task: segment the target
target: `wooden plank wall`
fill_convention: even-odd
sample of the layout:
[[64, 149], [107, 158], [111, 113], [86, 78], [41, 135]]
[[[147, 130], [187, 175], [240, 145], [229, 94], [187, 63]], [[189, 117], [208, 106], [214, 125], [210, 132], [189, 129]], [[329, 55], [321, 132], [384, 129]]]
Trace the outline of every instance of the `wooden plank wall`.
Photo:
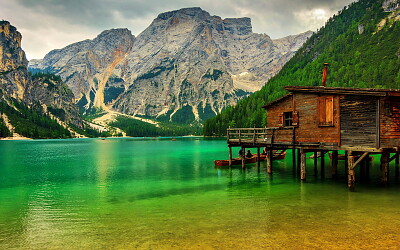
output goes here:
[[294, 102], [295, 104], [295, 108], [299, 113], [299, 128], [296, 129], [296, 141], [301, 142], [312, 142], [335, 143], [340, 143], [340, 133], [339, 110], [339, 96], [325, 95], [333, 97], [333, 117], [329, 118], [333, 120], [333, 126], [320, 126], [319, 115], [319, 103], [318, 105], [320, 95], [309, 93], [296, 93]]
[[[333, 96], [334, 107], [333, 118], [333, 126], [319, 126], [318, 100], [320, 95], [309, 93], [295, 93], [295, 94], [267, 108], [267, 127], [281, 127], [281, 122], [279, 117], [283, 112], [298, 111], [299, 120], [298, 127], [296, 127], [296, 142], [313, 143], [317, 142], [334, 143], [340, 143], [339, 96]], [[281, 134], [275, 136], [275, 141], [284, 142], [288, 142], [292, 140], [292, 132], [284, 134], [286, 132], [284, 131], [277, 132]]]
[[368, 96], [343, 95], [340, 99], [341, 135], [341, 146], [361, 146], [376, 147], [377, 127], [377, 98]]
[[[293, 96], [287, 96], [289, 97], [285, 98], [279, 102], [271, 106], [267, 109], [267, 127], [281, 127], [281, 123], [280, 116], [283, 112], [288, 112], [293, 111], [293, 105], [292, 107], [293, 101]], [[274, 137], [274, 141], [277, 142], [291, 142], [292, 140], [292, 132], [291, 130], [289, 131], [276, 131], [276, 133]]]
[[293, 96], [288, 96], [288, 97], [279, 102], [278, 102], [267, 108], [267, 127], [280, 127], [281, 123], [280, 119], [279, 117], [281, 113], [291, 111], [293, 110], [292, 101]]
[[[398, 97], [390, 97], [381, 99], [380, 104], [380, 132], [381, 144], [380, 146], [385, 148], [392, 147], [400, 147], [400, 101]], [[390, 114], [385, 113], [385, 103], [389, 103], [391, 110]]]

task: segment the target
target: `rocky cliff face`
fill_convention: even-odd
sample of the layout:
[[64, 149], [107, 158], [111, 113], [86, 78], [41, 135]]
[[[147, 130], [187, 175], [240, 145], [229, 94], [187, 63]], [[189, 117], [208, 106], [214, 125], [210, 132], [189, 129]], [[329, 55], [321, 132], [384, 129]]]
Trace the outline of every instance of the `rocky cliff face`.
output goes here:
[[32, 79], [27, 70], [28, 62], [24, 52], [21, 47], [21, 41], [22, 37], [15, 27], [6, 21], [1, 21], [0, 26], [0, 99], [6, 100], [9, 98], [13, 98], [29, 106], [36, 105], [43, 107], [47, 112], [61, 114], [61, 120], [67, 123], [72, 123], [79, 127], [84, 126], [80, 117], [78, 108], [75, 104], [75, 100], [72, 93], [65, 84], [61, 82], [61, 79], [54, 80], [43, 76]]
[[28, 63], [24, 52], [21, 48], [21, 41], [22, 37], [21, 35], [14, 26], [10, 25], [10, 23], [6, 21], [1, 21], [0, 24], [0, 88], [5, 95], [18, 99], [22, 99], [25, 91], [26, 86], [28, 85], [29, 79], [27, 71], [27, 67]]
[[104, 93], [111, 89], [110, 93], [115, 89], [119, 89], [121, 85], [118, 79], [113, 81], [114, 77], [113, 72], [116, 65], [125, 58], [132, 48], [134, 37], [128, 29], [111, 29], [103, 32], [92, 40], [87, 40], [72, 44], [60, 50], [54, 50], [47, 54], [43, 60], [32, 60], [28, 65], [33, 71], [38, 70], [53, 73], [59, 75], [68, 85], [73, 92], [77, 100], [81, 100], [81, 104], [87, 108], [94, 106], [105, 109], [106, 102]]
[[49, 53], [43, 60], [32, 61], [29, 66], [33, 70], [48, 70], [61, 76], [73, 91], [80, 105], [100, 107], [104, 109], [113, 109], [127, 114], [163, 117], [167, 120], [182, 121], [182, 118], [204, 120], [218, 112], [228, 105], [232, 105], [245, 95], [259, 89], [271, 77], [279, 71], [284, 64], [304, 42], [310, 36], [311, 32], [276, 40], [272, 40], [268, 35], [252, 33], [251, 19], [247, 18], [232, 18], [222, 19], [198, 8], [188, 8], [161, 14], [135, 39], [128, 30], [115, 30], [105, 31], [93, 40], [86, 40]]

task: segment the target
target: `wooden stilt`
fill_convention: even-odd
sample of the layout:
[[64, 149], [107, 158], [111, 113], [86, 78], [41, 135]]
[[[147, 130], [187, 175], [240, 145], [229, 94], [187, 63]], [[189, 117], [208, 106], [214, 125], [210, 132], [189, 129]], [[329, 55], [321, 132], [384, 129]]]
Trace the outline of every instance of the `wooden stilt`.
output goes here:
[[259, 169], [260, 165], [260, 147], [257, 147], [257, 166]]
[[233, 166], [232, 165], [232, 147], [229, 146], [229, 167]]
[[272, 174], [272, 150], [268, 150], [267, 153], [267, 158], [266, 156], [267, 164], [267, 172], [268, 174]]
[[325, 151], [321, 151], [320, 160], [321, 178], [325, 178], [325, 159], [324, 161], [325, 155]]
[[347, 156], [348, 174], [348, 187], [350, 191], [354, 191], [355, 178], [354, 163], [354, 157], [351, 151], [349, 151]]
[[316, 151], [314, 151], [314, 175], [317, 176], [318, 176], [318, 152]]
[[397, 157], [395, 159], [395, 180], [397, 184], [399, 180], [399, 155], [397, 155]]
[[300, 176], [301, 180], [304, 181], [306, 180], [306, 153], [304, 149], [301, 149], [300, 152], [300, 156], [301, 160], [300, 165], [300, 173], [301, 171]]
[[365, 161], [365, 181], [368, 183], [370, 179], [370, 167], [371, 161], [370, 163], [369, 155]]
[[297, 174], [300, 175], [300, 171], [301, 165], [300, 167], [301, 163], [301, 156], [300, 149], [298, 149], [297, 152]]
[[382, 176], [381, 180], [382, 184], [387, 184], [388, 182], [389, 164], [389, 162], [390, 154], [385, 152], [386, 153], [382, 153], [381, 158], [381, 168]]
[[363, 182], [365, 182], [366, 176], [366, 164], [365, 164], [367, 160], [369, 160], [369, 156], [367, 156], [368, 159], [365, 159], [360, 162], [360, 180]]
[[344, 175], [347, 176], [348, 174], [348, 153], [349, 152], [345, 151], [344, 167]]
[[294, 147], [292, 150], [292, 161], [293, 173], [295, 176], [296, 170], [296, 150]]
[[339, 151], [335, 150], [333, 151], [332, 152], [332, 159], [331, 164], [332, 162], [332, 176], [333, 178], [337, 178], [338, 173], [337, 169], [338, 163], [338, 152]]

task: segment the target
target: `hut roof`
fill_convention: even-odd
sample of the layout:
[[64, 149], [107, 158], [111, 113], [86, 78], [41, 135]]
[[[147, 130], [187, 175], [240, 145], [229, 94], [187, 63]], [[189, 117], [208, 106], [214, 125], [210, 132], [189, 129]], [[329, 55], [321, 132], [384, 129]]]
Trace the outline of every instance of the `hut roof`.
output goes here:
[[287, 94], [282, 97], [275, 100], [271, 102], [266, 104], [267, 105], [265, 105], [261, 107], [265, 109], [275, 104], [280, 102], [285, 99], [293, 95], [291, 94]]
[[312, 93], [331, 94], [354, 95], [378, 96], [400, 96], [400, 90], [398, 89], [384, 89], [364, 88], [360, 88], [338, 87], [333, 87], [313, 86], [289, 86], [285, 87], [285, 89], [290, 92], [303, 92]]

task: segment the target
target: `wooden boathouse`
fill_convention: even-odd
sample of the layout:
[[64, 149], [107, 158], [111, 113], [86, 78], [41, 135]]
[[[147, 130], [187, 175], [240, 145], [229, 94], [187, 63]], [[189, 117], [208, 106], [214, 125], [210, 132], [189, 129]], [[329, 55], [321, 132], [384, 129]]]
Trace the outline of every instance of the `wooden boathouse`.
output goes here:
[[[227, 133], [227, 141], [229, 149], [229, 158], [232, 159], [232, 147], [257, 148], [259, 155], [260, 147], [266, 148], [270, 156], [273, 150], [293, 149], [293, 164], [298, 166], [301, 180], [306, 180], [306, 152], [314, 152], [315, 157], [320, 154], [324, 160], [324, 154], [331, 151], [332, 161], [332, 175], [337, 176], [338, 150], [345, 150], [345, 167], [347, 165], [348, 187], [354, 190], [355, 176], [355, 168], [360, 165], [366, 164], [369, 169], [369, 154], [381, 154], [381, 163], [382, 183], [388, 183], [389, 163], [394, 159], [398, 164], [400, 149], [400, 90], [386, 89], [373, 89], [345, 88], [318, 86], [289, 86], [285, 88], [289, 93], [281, 98], [263, 106], [267, 113], [267, 126], [263, 128], [228, 128]], [[272, 172], [271, 166], [272, 162], [271, 157], [267, 157], [267, 165], [268, 173]], [[321, 160], [321, 168], [323, 168], [323, 160]], [[395, 173], [398, 177], [398, 167]], [[298, 157], [294, 157], [296, 150]]]

